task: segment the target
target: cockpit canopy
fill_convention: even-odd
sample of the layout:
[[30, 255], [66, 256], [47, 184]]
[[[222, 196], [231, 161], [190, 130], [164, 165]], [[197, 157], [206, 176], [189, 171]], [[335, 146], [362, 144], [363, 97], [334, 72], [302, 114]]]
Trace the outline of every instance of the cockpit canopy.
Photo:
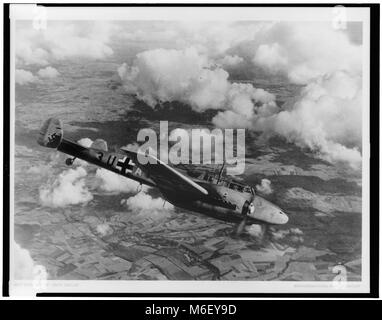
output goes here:
[[199, 178], [199, 179], [210, 182], [210, 183], [227, 187], [233, 190], [236, 190], [240, 192], [253, 194], [254, 196], [255, 192], [254, 190], [251, 186], [242, 184], [239, 182], [233, 180], [226, 177], [220, 177], [220, 180], [219, 178], [219, 174], [208, 172], [204, 172]]

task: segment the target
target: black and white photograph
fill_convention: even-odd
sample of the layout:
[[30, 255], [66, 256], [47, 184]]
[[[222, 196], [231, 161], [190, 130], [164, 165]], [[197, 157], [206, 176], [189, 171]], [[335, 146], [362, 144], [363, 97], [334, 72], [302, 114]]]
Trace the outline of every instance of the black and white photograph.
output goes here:
[[10, 249], [9, 290], [11, 297], [53, 292], [180, 293], [370, 293], [370, 170], [369, 166], [370, 76], [370, 8], [350, 6], [298, 6], [292, 7], [236, 6], [48, 6], [15, 4], [10, 6]]

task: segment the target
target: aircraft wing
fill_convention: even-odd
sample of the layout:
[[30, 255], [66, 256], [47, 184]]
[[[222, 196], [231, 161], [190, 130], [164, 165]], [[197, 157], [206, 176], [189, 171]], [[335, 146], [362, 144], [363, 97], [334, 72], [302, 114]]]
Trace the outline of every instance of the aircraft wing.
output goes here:
[[135, 164], [143, 171], [147, 173], [152, 180], [159, 186], [166, 188], [171, 189], [181, 190], [202, 195], [208, 195], [208, 191], [190, 178], [184, 175], [178, 171], [155, 157], [151, 155], [144, 156], [151, 160], [156, 162], [155, 164], [149, 162], [146, 164], [142, 164], [138, 162], [137, 156], [138, 156], [137, 152], [131, 151], [127, 149], [123, 148], [121, 150], [133, 159]]

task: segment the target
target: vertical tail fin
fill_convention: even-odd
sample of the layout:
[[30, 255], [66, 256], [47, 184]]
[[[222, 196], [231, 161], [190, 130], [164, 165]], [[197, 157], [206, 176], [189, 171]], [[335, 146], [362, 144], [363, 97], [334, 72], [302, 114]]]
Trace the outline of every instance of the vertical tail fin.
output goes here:
[[60, 144], [63, 138], [63, 133], [62, 124], [60, 120], [55, 118], [51, 118], [47, 120], [46, 120], [40, 130], [39, 136], [37, 140], [38, 144], [45, 147], [52, 148], [57, 148]]

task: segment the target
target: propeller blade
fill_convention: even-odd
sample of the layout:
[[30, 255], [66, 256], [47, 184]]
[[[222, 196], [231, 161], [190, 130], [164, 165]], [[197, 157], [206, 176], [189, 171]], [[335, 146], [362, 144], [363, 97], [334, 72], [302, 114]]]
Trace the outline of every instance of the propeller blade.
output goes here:
[[269, 229], [268, 225], [267, 224], [263, 224], [265, 225], [262, 225], [262, 233], [261, 240], [264, 241], [268, 235]]
[[236, 235], [238, 235], [242, 233], [247, 221], [247, 217], [246, 215], [243, 219], [238, 225], [236, 229]]

